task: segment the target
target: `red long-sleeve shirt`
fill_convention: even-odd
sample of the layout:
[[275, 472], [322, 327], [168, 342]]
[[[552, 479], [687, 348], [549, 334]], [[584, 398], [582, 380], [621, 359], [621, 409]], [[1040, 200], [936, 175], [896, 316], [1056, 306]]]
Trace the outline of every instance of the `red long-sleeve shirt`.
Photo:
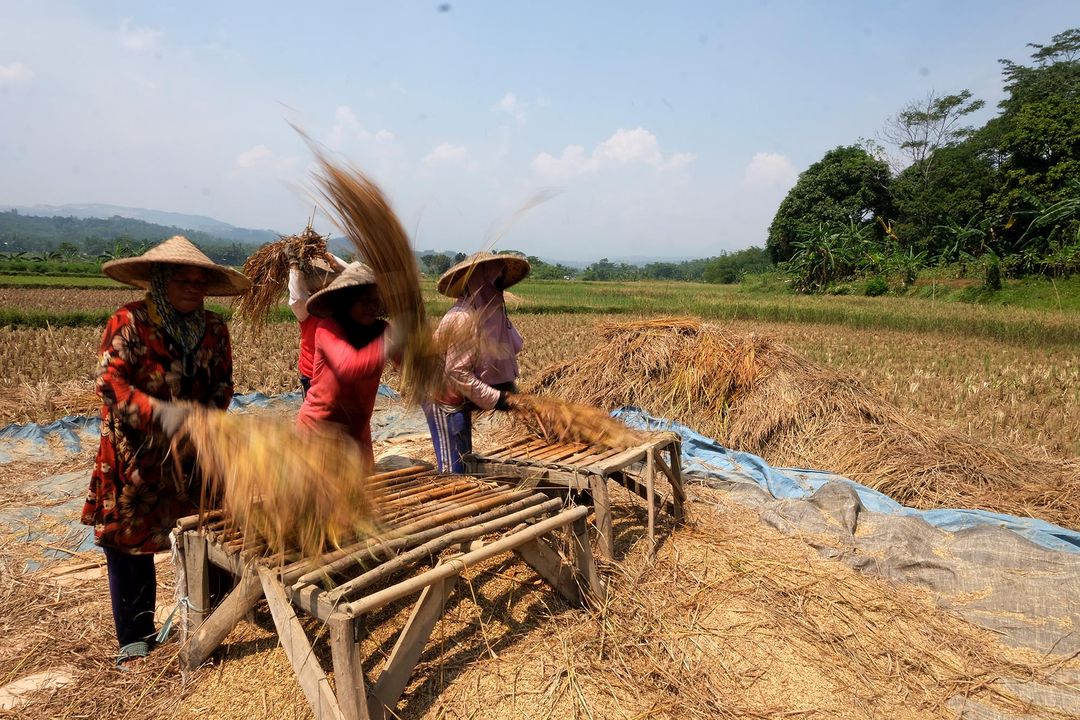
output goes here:
[[314, 339], [315, 352], [311, 385], [297, 418], [297, 426], [313, 429], [324, 423], [335, 423], [355, 438], [367, 463], [373, 463], [373, 452], [370, 422], [382, 372], [386, 359], [385, 322], [380, 335], [359, 350], [349, 343], [341, 326], [333, 318], [319, 320]]

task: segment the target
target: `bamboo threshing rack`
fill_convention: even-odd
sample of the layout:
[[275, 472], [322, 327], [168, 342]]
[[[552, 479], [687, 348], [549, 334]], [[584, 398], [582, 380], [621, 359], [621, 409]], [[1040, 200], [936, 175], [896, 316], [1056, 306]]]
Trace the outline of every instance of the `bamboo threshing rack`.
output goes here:
[[[221, 511], [181, 519], [176, 527], [177, 562], [188, 602], [183, 664], [190, 669], [202, 664], [260, 599], [266, 598], [279, 639], [317, 720], [373, 720], [391, 717], [428, 640], [462, 572], [491, 557], [513, 551], [572, 604], [601, 602], [605, 592], [593, 559], [586, 524], [587, 506], [568, 506], [564, 500], [517, 481], [504, 482], [461, 475], [438, 475], [423, 465], [372, 475], [367, 481], [381, 496], [383, 531], [376, 537], [354, 537], [340, 548], [313, 559], [291, 552], [268, 555], [265, 540], [236, 528]], [[363, 636], [364, 618], [389, 604], [418, 593], [419, 597], [377, 680], [369, 687], [365, 681], [359, 642]], [[317, 658], [299, 616], [312, 616], [329, 628], [335, 692]], [[211, 610], [211, 566], [223, 569], [236, 578], [234, 588]]]
[[[550, 443], [544, 440], [526, 437], [483, 454], [470, 454], [464, 458], [467, 472], [480, 476], [517, 475], [531, 478], [540, 487], [565, 491], [588, 491], [593, 506], [601, 556], [606, 560], [614, 560], [614, 539], [608, 482], [613, 481], [645, 500], [647, 511], [647, 533], [655, 549], [657, 513], [665, 509], [677, 524], [684, 520], [685, 493], [682, 481], [679, 437], [674, 432], [649, 433], [645, 442], [634, 447], [609, 449], [581, 443], [565, 442]], [[667, 497], [660, 494], [666, 487]]]

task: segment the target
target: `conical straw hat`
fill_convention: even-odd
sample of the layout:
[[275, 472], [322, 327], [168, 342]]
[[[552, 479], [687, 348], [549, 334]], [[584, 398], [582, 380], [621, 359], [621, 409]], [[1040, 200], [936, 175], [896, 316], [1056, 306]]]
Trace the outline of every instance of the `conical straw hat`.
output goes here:
[[495, 254], [487, 252], [478, 252], [452, 267], [440, 277], [437, 286], [438, 292], [446, 296], [454, 298], [460, 297], [464, 292], [468, 278], [476, 267], [484, 263], [502, 263], [506, 269], [502, 290], [508, 288], [524, 279], [530, 273], [531, 267], [526, 259], [516, 255], [506, 254]]
[[310, 291], [315, 292], [324, 289], [334, 280], [339, 277], [342, 271], [342, 267], [338, 266], [336, 262], [332, 262], [325, 259], [317, 257], [310, 262], [310, 268], [304, 272], [305, 281]]
[[306, 304], [307, 312], [313, 316], [323, 318], [331, 315], [335, 305], [340, 299], [340, 291], [355, 287], [375, 284], [374, 274], [369, 267], [359, 262], [353, 262], [348, 265], [329, 285], [309, 297]]
[[209, 282], [206, 295], [226, 296], [242, 294], [251, 284], [247, 277], [233, 269], [214, 262], [185, 237], [178, 235], [166, 240], [137, 257], [125, 258], [109, 261], [102, 265], [103, 273], [116, 280], [146, 290], [149, 286], [153, 266], [157, 264], [166, 264], [198, 267], [207, 270]]

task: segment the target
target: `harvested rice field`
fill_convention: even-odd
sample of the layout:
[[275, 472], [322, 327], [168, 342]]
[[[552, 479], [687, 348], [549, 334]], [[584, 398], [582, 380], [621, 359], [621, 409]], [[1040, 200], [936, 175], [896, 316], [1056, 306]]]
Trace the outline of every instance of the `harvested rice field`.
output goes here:
[[[408, 718], [894, 718], [1011, 717], [1064, 718], [1076, 715], [1031, 700], [1031, 692], [1069, 694], [1080, 681], [1080, 659], [1008, 645], [999, 634], [966, 621], [951, 608], [970, 600], [859, 572], [819, 551], [837, 541], [808, 531], [788, 536], [762, 523], [759, 512], [714, 489], [694, 485], [690, 491], [690, 525], [674, 527], [661, 515], [662, 542], [653, 556], [644, 535], [645, 507], [621, 491], [613, 496], [617, 562], [601, 564], [609, 595], [604, 605], [587, 610], [568, 606], [528, 565], [505, 555], [469, 567], [423, 651], [397, 712]], [[1075, 344], [1008, 342], [980, 335], [739, 319], [700, 323], [627, 314], [517, 312], [510, 309], [527, 345], [521, 356], [522, 385], [602, 408], [633, 401], [777, 463], [836, 469], [918, 507], [968, 506], [1037, 516], [1080, 528], [1080, 373]], [[112, 667], [113, 631], [100, 553], [42, 546], [28, 520], [23, 530], [0, 537], [0, 685], [31, 676], [44, 684], [12, 716], [23, 718], [313, 718], [280, 644], [265, 600], [236, 627], [206, 665], [181, 674], [176, 635], [131, 674]], [[97, 410], [91, 385], [100, 327], [0, 327], [0, 423], [38, 421]], [[233, 329], [236, 391], [276, 393], [296, 389], [297, 327], [277, 321], [255, 337]], [[34, 480], [53, 475], [80, 478], [92, 465], [92, 448], [59, 462], [0, 465], [0, 511], [55, 506], [61, 499], [32, 490]], [[370, 617], [361, 649], [369, 680], [382, 668], [412, 607], [399, 600]], [[114, 307], [134, 296], [125, 290], [4, 291], [39, 294], [42, 311], [59, 302], [87, 309]], [[430, 441], [423, 433], [376, 444], [376, 452], [432, 461]], [[158, 624], [174, 605], [172, 563], [165, 554], [159, 558]], [[327, 629], [309, 617], [304, 625], [323, 668], [331, 668]], [[504, 430], [481, 423], [478, 448], [502, 445]], [[54, 560], [43, 572], [28, 570], [45, 553]], [[639, 339], [656, 332], [651, 351]]]
[[[737, 333], [763, 335], [788, 345], [813, 363], [854, 377], [882, 399], [948, 425], [969, 436], [1001, 444], [1020, 446], [1036, 454], [1053, 457], [1080, 456], [1080, 359], [1074, 345], [1015, 345], [987, 339], [890, 330], [739, 320], [721, 324]], [[42, 421], [97, 405], [87, 394], [101, 332], [97, 327], [75, 328], [0, 328], [0, 422]], [[272, 323], [254, 342], [234, 336], [234, 362], [237, 391], [273, 393], [296, 389], [297, 328], [289, 323]], [[519, 315], [514, 318], [526, 341], [521, 360], [523, 381], [554, 361], [559, 363], [591, 348], [597, 341], [596, 324], [628, 317], [579, 314]]]

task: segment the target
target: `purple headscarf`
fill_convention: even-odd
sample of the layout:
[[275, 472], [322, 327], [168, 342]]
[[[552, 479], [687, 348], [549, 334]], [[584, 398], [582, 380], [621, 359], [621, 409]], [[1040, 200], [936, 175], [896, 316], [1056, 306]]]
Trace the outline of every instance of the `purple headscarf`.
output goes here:
[[474, 371], [478, 378], [488, 385], [496, 385], [517, 380], [519, 372], [516, 357], [523, 347], [523, 340], [508, 318], [502, 289], [495, 285], [504, 269], [501, 263], [485, 262], [473, 267], [465, 291], [448, 313], [460, 312], [475, 313], [483, 340], [481, 345], [482, 355], [475, 360]]

